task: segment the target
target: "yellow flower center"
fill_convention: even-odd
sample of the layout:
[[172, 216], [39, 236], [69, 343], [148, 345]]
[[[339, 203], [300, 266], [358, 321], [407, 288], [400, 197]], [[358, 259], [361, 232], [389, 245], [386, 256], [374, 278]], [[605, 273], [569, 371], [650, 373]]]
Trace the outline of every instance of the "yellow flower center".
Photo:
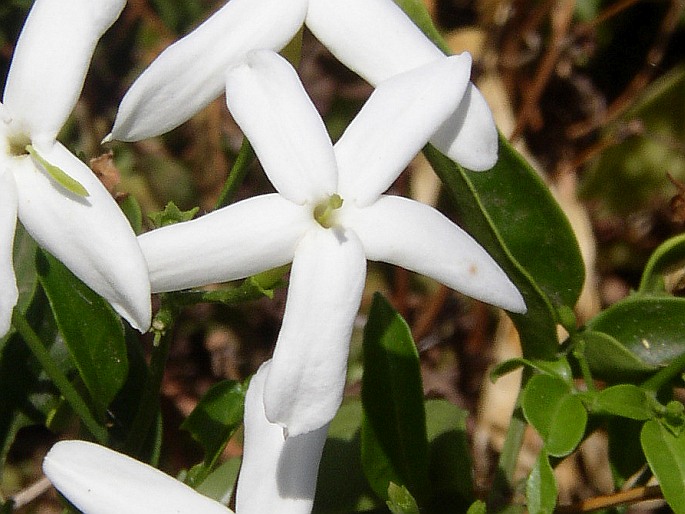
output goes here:
[[313, 212], [313, 215], [316, 221], [324, 228], [331, 228], [334, 224], [335, 220], [334, 213], [335, 210], [340, 208], [343, 204], [343, 199], [337, 194], [333, 194], [325, 200], [316, 205]]

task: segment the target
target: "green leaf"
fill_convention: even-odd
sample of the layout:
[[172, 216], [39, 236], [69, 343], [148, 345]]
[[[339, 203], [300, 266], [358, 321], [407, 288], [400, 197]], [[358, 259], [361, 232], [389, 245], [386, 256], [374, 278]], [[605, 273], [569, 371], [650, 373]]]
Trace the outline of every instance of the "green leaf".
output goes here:
[[50, 163], [41, 156], [40, 156], [32, 145], [27, 145], [25, 148], [29, 155], [39, 163], [57, 183], [67, 190], [81, 197], [88, 197], [89, 193], [83, 185], [58, 167]]
[[213, 499], [225, 505], [229, 502], [235, 487], [241, 462], [241, 458], [235, 457], [224, 462], [208, 475], [196, 489], [200, 493]]
[[657, 370], [657, 366], [646, 363], [628, 348], [610, 335], [594, 330], [586, 330], [575, 335], [574, 338], [582, 339], [584, 343], [584, 355], [587, 361], [593, 377], [610, 382], [637, 380]]
[[682, 268], [685, 263], [685, 235], [679, 235], [669, 239], [656, 248], [644, 268], [638, 291], [644, 294], [657, 294], [666, 292], [664, 281], [664, 275], [678, 268]]
[[605, 413], [641, 421], [649, 419], [654, 416], [653, 406], [655, 402], [643, 389], [631, 384], [621, 384], [604, 389], [595, 396], [593, 404], [593, 410], [598, 410]]
[[526, 485], [526, 496], [528, 511], [531, 514], [552, 514], [556, 506], [558, 492], [555, 477], [547, 454], [543, 449], [540, 454], [528, 478]]
[[556, 376], [568, 383], [571, 384], [573, 377], [572, 371], [569, 363], [565, 356], [552, 361], [542, 360], [531, 360], [519, 357], [506, 360], [495, 366], [490, 373], [490, 380], [494, 382], [499, 378], [504, 375], [526, 366], [543, 373]]
[[119, 203], [119, 205], [130, 224], [135, 234], [141, 234], [143, 229], [143, 218], [141, 206], [134, 196], [129, 194], [124, 197]]
[[584, 269], [579, 249], [568, 221], [535, 171], [500, 137], [499, 160], [493, 169], [485, 172], [471, 172], [463, 169], [429, 145], [424, 150], [425, 155], [453, 198], [462, 224], [495, 259], [519, 289], [525, 299], [528, 310], [526, 315], [510, 314], [520, 333], [524, 357], [553, 360], [558, 349], [556, 327], [557, 317], [552, 305], [574, 305], [582, 288]]
[[487, 512], [486, 503], [480, 500], [478, 500], [472, 504], [467, 511], [466, 514], [487, 514]]
[[650, 420], [645, 423], [641, 432], [640, 441], [650, 467], [658, 480], [665, 498], [669, 505], [676, 514], [685, 514], [685, 432], [681, 431], [679, 435], [675, 435], [656, 420]]
[[39, 250], [36, 256], [36, 263], [40, 282], [46, 293], [58, 327], [75, 365], [90, 394], [93, 404], [102, 415], [125, 381], [128, 373], [128, 363], [123, 326], [120, 319], [108, 303], [79, 280], [59, 261], [47, 252]]
[[161, 211], [149, 214], [149, 218], [155, 228], [159, 228], [178, 223], [192, 220], [199, 210], [199, 207], [195, 207], [187, 211], [182, 211], [172, 202], [168, 202], [163, 211]]
[[587, 421], [587, 412], [580, 399], [571, 393], [569, 385], [559, 378], [549, 375], [536, 375], [529, 380], [523, 393], [522, 402], [523, 411], [527, 421], [537, 430], [544, 442], [546, 451], [550, 455], [558, 457], [565, 456], [574, 450], [581, 440], [584, 433]]
[[389, 499], [386, 503], [392, 514], [419, 514], [419, 509], [415, 500], [405, 486], [399, 486], [391, 481], [388, 487], [387, 495]]
[[661, 297], [647, 297], [635, 295], [613, 305], [592, 319], [587, 325], [589, 329], [607, 334], [616, 340], [647, 366], [664, 366], [685, 352], [685, 341], [682, 336], [685, 331], [685, 298]]
[[361, 397], [364, 411], [361, 434], [363, 469], [372, 488], [380, 498], [387, 500], [388, 487], [391, 482], [406, 486], [421, 503], [426, 496], [428, 485], [428, 448], [422, 386], [418, 354], [407, 324], [385, 299], [378, 292], [374, 297], [365, 331], [363, 344], [364, 366]]
[[192, 477], [200, 484], [218, 460], [228, 441], [242, 424], [246, 388], [242, 383], [226, 380], [215, 385], [207, 391], [195, 408], [181, 425], [182, 429], [188, 431], [195, 440], [199, 442], [205, 451], [204, 470], [201, 476]]
[[468, 412], [444, 400], [426, 400], [425, 407], [430, 460], [429, 473], [432, 495], [437, 503], [444, 503], [447, 498], [456, 509], [458, 503], [463, 503], [464, 507], [474, 500], [471, 454], [466, 425]]

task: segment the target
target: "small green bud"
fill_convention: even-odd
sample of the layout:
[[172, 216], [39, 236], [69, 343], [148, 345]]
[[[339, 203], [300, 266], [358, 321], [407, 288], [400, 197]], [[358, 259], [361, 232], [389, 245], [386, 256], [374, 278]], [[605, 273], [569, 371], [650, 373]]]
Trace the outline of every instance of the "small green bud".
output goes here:
[[316, 221], [324, 228], [331, 228], [333, 225], [333, 212], [343, 206], [343, 199], [337, 194], [333, 194], [325, 201], [318, 204], [314, 209], [313, 214]]

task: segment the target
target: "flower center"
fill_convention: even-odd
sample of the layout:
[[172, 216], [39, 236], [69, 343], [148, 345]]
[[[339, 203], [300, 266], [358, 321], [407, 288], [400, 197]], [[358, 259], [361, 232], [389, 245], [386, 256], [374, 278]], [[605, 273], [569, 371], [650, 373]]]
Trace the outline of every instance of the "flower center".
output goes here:
[[9, 146], [8, 150], [10, 156], [15, 157], [19, 157], [24, 156], [29, 154], [27, 148], [31, 143], [29, 136], [23, 133], [17, 133], [9, 136], [7, 140]]
[[331, 228], [335, 221], [333, 212], [343, 206], [343, 199], [338, 194], [334, 194], [329, 197], [315, 206], [313, 213], [315, 219], [323, 228]]

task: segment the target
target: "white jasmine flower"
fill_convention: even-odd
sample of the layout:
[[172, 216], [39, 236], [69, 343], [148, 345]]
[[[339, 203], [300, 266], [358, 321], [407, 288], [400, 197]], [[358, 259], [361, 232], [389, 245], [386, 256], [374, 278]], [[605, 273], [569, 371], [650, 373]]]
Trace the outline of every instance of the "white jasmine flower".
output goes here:
[[[192, 32], [168, 48], [144, 71], [124, 97], [110, 137], [125, 141], [134, 141], [164, 133], [178, 126], [220, 95], [224, 87], [223, 75], [225, 70], [240, 63], [251, 49], [280, 50], [291, 40], [304, 23], [325, 46], [344, 64], [374, 85], [392, 76], [446, 57], [392, 0], [230, 0], [218, 11]], [[477, 88], [469, 83], [461, 99], [431, 140], [441, 150], [457, 162], [470, 169], [483, 170], [491, 168], [497, 160], [498, 136], [489, 108]]]
[[323, 123], [302, 86], [293, 68], [279, 55], [265, 50], [252, 53], [244, 64], [227, 72], [228, 108], [248, 137], [277, 193], [250, 198], [196, 219], [149, 232], [138, 237], [149, 267], [153, 291], [164, 292], [237, 279], [293, 262], [286, 308], [264, 394], [266, 416], [292, 436], [318, 429], [331, 420], [340, 403], [345, 381], [348, 344], [365, 281], [366, 259], [391, 263], [428, 276], [476, 298], [518, 313], [526, 310], [520, 293], [486, 251], [475, 240], [433, 208], [405, 198], [382, 195], [459, 102], [467, 85], [470, 60], [467, 54], [442, 59], [382, 82], [333, 148]]
[[[82, 441], [62, 441], [54, 445], [45, 458], [42, 469], [56, 488], [84, 514], [232, 514], [231, 510], [156, 469], [117, 452], [96, 444]], [[312, 509], [319, 463], [328, 427], [301, 436], [286, 439], [280, 426], [270, 424], [265, 418], [262, 397], [262, 393], [269, 363], [265, 363], [251, 381], [247, 393], [245, 409], [245, 434], [243, 458], [237, 490], [236, 509], [238, 514], [308, 514]]]
[[150, 322], [149, 282], [146, 265], [130, 225], [110, 195], [91, 170], [55, 139], [77, 101], [93, 51], [99, 38], [118, 16], [126, 0], [35, 0], [16, 46], [0, 106], [0, 279], [3, 285], [0, 295], [0, 337], [9, 330], [12, 310], [17, 300], [17, 290], [12, 261], [12, 246], [17, 218], [38, 243], [69, 267], [71, 271], [105, 299], [137, 329], [146, 330]]

